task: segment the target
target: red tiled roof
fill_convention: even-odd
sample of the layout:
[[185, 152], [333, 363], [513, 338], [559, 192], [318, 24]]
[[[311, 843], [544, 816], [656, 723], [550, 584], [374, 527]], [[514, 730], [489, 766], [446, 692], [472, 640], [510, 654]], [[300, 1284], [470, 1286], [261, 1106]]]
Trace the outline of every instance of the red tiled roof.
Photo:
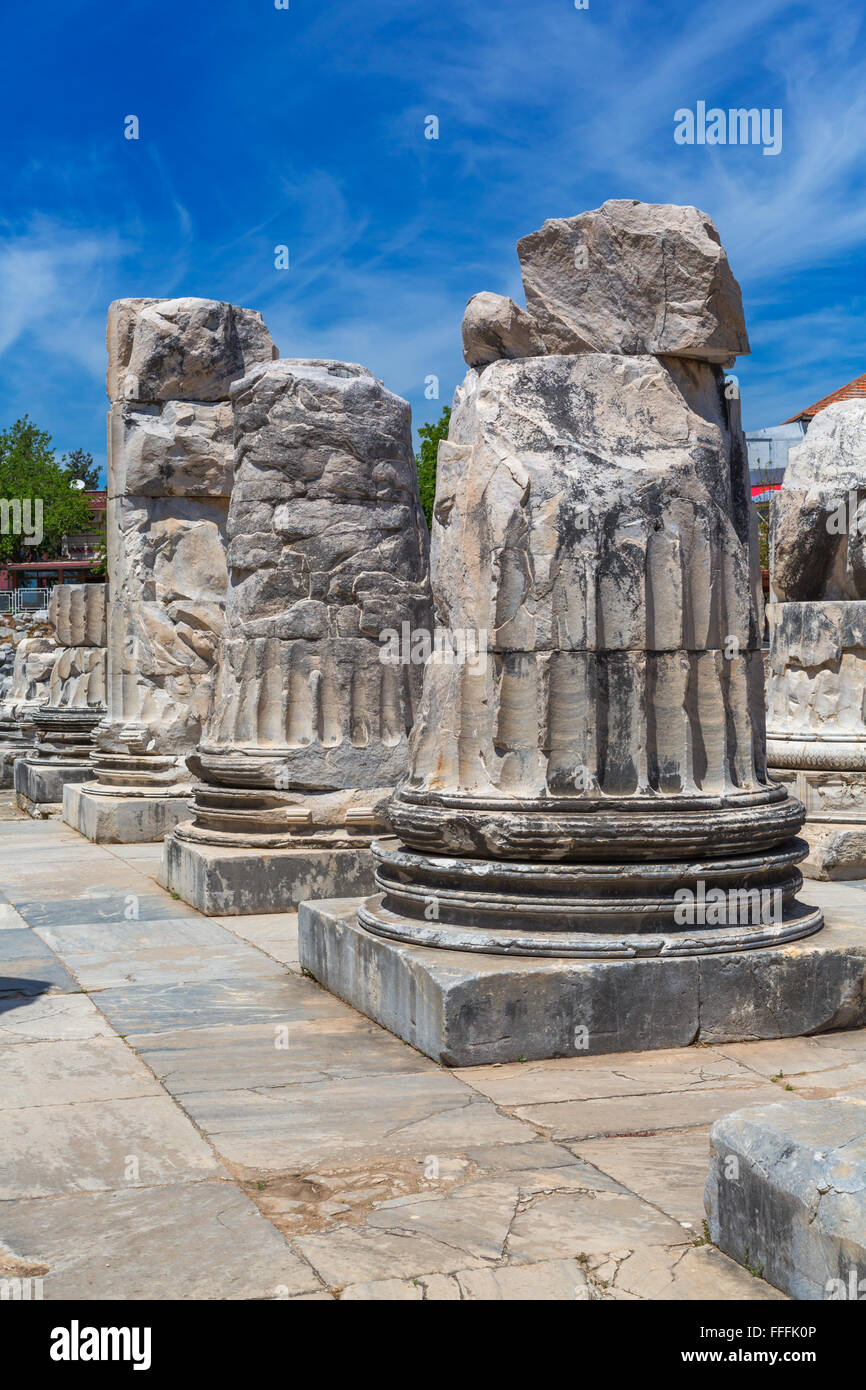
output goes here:
[[782, 423], [793, 423], [805, 420], [810, 420], [817, 414], [828, 406], [835, 403], [848, 400], [866, 398], [866, 372], [857, 378]]
[[90, 569], [95, 567], [98, 559], [94, 557], [87, 559], [62, 559], [9, 563], [2, 567], [7, 570], [21, 571], [44, 570]]

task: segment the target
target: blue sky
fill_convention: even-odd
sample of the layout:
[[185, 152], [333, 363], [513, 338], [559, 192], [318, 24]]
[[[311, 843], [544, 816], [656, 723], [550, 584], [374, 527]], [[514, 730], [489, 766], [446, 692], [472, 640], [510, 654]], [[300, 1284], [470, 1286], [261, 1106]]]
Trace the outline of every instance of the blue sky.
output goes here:
[[[860, 0], [823, 4], [762, 0], [704, 3], [593, 0], [581, 11], [570, 0], [291, 0], [287, 11], [270, 1], [44, 0], [5, 12], [0, 215], [0, 426], [27, 412], [65, 452], [81, 445], [104, 463], [104, 323], [107, 304], [116, 297], [202, 295], [259, 308], [284, 356], [327, 356], [362, 362], [412, 403], [415, 422], [436, 418], [463, 374], [459, 323], [469, 295], [486, 288], [523, 300], [514, 242], [548, 217], [571, 215], [614, 197], [695, 204], [714, 217], [743, 290], [753, 355], [738, 364], [747, 428], [776, 423], [866, 369], [866, 12]], [[709, 105], [783, 109], [783, 148], [775, 158], [755, 146], [678, 146], [673, 139], [675, 109]], [[140, 140], [124, 139], [124, 117], [139, 116]], [[289, 246], [290, 270], [274, 268], [274, 247]], [[424, 399], [425, 378], [440, 380], [440, 400]], [[439, 117], [439, 140], [423, 137], [428, 115]]]

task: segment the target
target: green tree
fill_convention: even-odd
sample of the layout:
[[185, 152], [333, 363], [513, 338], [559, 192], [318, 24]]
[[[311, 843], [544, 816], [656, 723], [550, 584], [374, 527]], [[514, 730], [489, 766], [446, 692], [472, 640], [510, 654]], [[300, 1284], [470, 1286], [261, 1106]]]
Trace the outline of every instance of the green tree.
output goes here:
[[438, 443], [447, 438], [451, 413], [451, 406], [445, 406], [439, 420], [434, 424], [426, 423], [418, 428], [418, 433], [421, 439], [420, 451], [416, 456], [416, 463], [420, 500], [429, 528], [432, 524], [433, 507], [435, 495]]
[[72, 478], [82, 483], [85, 490], [98, 490], [100, 475], [99, 467], [95, 464], [91, 453], [81, 449], [77, 449], [63, 456], [62, 464], [69, 472]]
[[83, 491], [74, 486], [75, 478], [69, 467], [57, 462], [50, 435], [42, 431], [25, 416], [0, 433], [0, 503], [23, 503], [30, 498], [29, 506], [0, 505], [0, 563], [31, 561], [43, 556], [54, 559], [62, 554], [64, 537], [67, 533], [94, 529], [91, 510]]

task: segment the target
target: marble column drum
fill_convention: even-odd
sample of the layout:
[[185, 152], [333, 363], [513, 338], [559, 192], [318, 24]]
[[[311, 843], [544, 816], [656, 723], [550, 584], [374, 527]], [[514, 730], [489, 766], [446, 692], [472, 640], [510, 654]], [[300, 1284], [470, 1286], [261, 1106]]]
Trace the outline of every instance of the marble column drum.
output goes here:
[[[458, 394], [448, 443], [441, 448], [434, 531], [434, 588], [439, 610], [451, 628], [487, 633], [487, 661], [435, 660], [428, 669], [407, 778], [390, 805], [390, 818], [402, 847], [379, 849], [378, 881], [385, 897], [360, 913], [370, 931], [420, 943], [483, 951], [595, 956], [729, 950], [794, 938], [820, 927], [820, 915], [798, 909], [801, 805], [766, 777], [759, 603], [744, 450], [735, 403], [725, 398], [718, 368], [680, 360], [588, 354], [498, 363], [470, 376]], [[709, 888], [781, 891], [782, 921], [727, 924], [717, 930], [678, 931], [674, 893]]]
[[[712, 326], [681, 324], [690, 357], [648, 350], [695, 305], [719, 306], [709, 287], [633, 320], [627, 350], [586, 350], [588, 328], [575, 336], [575, 350], [509, 356], [507, 334], [514, 317], [498, 312], [501, 330], [478, 335], [476, 303], [466, 356], [475, 355], [474, 335], [499, 345], [501, 357], [470, 370], [455, 397], [448, 438], [439, 448], [431, 563], [436, 623], [454, 638], [428, 662], [404, 780], [388, 807], [395, 838], [376, 841], [377, 892], [359, 904], [307, 903], [300, 912], [300, 961], [320, 982], [424, 1051], [451, 1065], [680, 1045], [704, 1036], [755, 1037], [767, 1026], [760, 1000], [782, 987], [794, 953], [824, 927], [821, 912], [800, 902], [803, 806], [767, 776], [757, 527], [737, 397], [717, 360], [746, 342], [733, 279], [725, 283], [731, 323]], [[720, 243], [711, 222], [695, 210], [612, 204], [592, 215], [544, 224], [544, 273], [524, 282], [541, 339], [548, 323], [532, 308], [543, 295], [559, 306], [570, 292], [577, 322], [589, 301], [595, 342], [612, 318], [642, 279], [629, 262], [648, 240], [699, 280], [719, 274]], [[804, 1009], [805, 1031], [842, 1013], [839, 981], [832, 999]], [[617, 218], [639, 221], [643, 241], [593, 232]], [[668, 280], [647, 273], [644, 293], [662, 297]]]
[[277, 353], [259, 313], [217, 301], [181, 298], [177, 300], [119, 300], [110, 307], [108, 323], [108, 575], [110, 591], [107, 642], [107, 712], [94, 733], [94, 780], [86, 789], [70, 788], [64, 795], [64, 818], [88, 838], [108, 842], [157, 841], [187, 814], [193, 774], [188, 765], [213, 705], [216, 660], [224, 619], [227, 577], [225, 536], [231, 478], [231, 411], [228, 388], [255, 362], [272, 360]]
[[16, 647], [12, 678], [7, 694], [0, 704], [0, 786], [11, 788], [14, 784], [14, 769], [16, 762], [27, 754], [35, 742], [36, 732], [33, 720], [35, 713], [46, 704], [49, 698], [49, 684], [54, 664], [59, 654], [57, 643], [53, 637], [22, 638]]
[[33, 714], [35, 741], [32, 752], [15, 764], [14, 782], [18, 807], [32, 812], [61, 808], [65, 785], [88, 782], [95, 775], [90, 761], [92, 732], [105, 713], [106, 621], [106, 588], [105, 584], [56, 585], [49, 603], [49, 616], [60, 648], [50, 677], [48, 703]]
[[803, 873], [817, 879], [866, 878], [866, 406], [856, 400], [827, 407], [813, 420], [804, 442], [791, 452], [783, 486], [772, 501], [771, 583], [775, 600], [770, 606], [771, 647], [768, 686], [768, 761], [773, 779], [802, 799], [808, 816], [802, 834], [810, 846]]
[[161, 881], [205, 913], [286, 911], [304, 897], [359, 893], [373, 887], [371, 838], [385, 829], [384, 808], [396, 783], [405, 775], [409, 735], [420, 691], [421, 665], [383, 660], [387, 630], [429, 631], [428, 536], [418, 501], [409, 407], [360, 366], [341, 362], [285, 359], [255, 370], [233, 388], [235, 471], [228, 525], [230, 578], [215, 711], [198, 751], [192, 819], [180, 824], [166, 843]]

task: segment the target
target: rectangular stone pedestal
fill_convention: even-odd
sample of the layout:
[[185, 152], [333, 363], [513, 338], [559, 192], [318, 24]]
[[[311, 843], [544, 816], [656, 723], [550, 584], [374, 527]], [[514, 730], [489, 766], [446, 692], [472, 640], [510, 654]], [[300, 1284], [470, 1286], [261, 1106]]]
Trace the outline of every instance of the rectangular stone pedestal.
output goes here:
[[374, 886], [374, 862], [367, 848], [333, 849], [308, 848], [267, 850], [205, 846], [170, 836], [166, 839], [159, 879], [160, 884], [207, 916], [293, 912], [301, 901], [308, 898], [367, 895]]
[[158, 842], [178, 824], [189, 817], [189, 801], [186, 797], [110, 796], [92, 793], [86, 786], [67, 784], [63, 791], [63, 820], [87, 838], [98, 843], [145, 843]]
[[64, 787], [70, 783], [83, 784], [93, 780], [94, 775], [87, 760], [76, 764], [53, 764], [49, 761], [21, 758], [16, 761], [14, 771], [14, 782], [16, 801], [20, 808], [29, 811], [32, 806], [51, 806], [58, 807], [62, 804]]
[[14, 786], [14, 769], [16, 762], [29, 755], [33, 746], [25, 743], [0, 744], [0, 788], [10, 788]]
[[826, 1100], [789, 1099], [736, 1112], [717, 1121], [711, 1130], [711, 1158], [705, 1200], [711, 1238], [719, 1248], [739, 1263], [761, 1272], [764, 1279], [798, 1300], [863, 1300], [866, 1296], [866, 1098], [843, 1097]]
[[412, 946], [371, 934], [357, 924], [358, 900], [302, 903], [299, 912], [299, 961], [323, 986], [430, 1057], [452, 1067], [677, 1047], [694, 1043], [783, 1037], [866, 1024], [866, 895], [863, 922], [826, 927], [814, 936], [782, 946], [737, 953], [673, 958], [585, 960], [487, 955]]

